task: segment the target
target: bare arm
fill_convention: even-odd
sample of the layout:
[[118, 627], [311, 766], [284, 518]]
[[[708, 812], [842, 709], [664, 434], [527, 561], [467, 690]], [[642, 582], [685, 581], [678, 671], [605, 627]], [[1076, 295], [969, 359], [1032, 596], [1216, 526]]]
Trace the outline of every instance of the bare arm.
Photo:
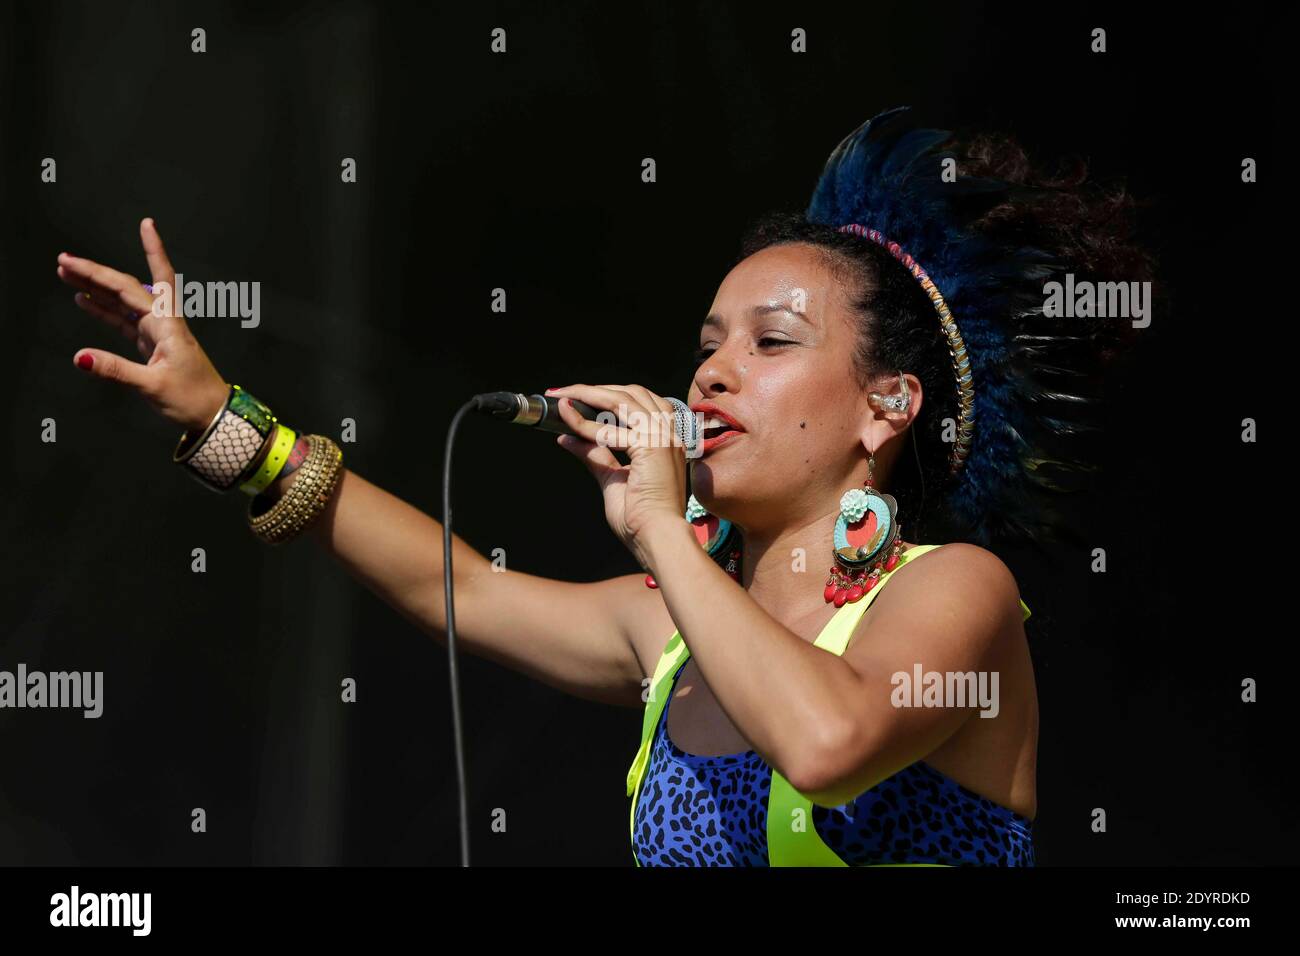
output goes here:
[[[641, 669], [631, 636], [636, 610], [636, 575], [592, 583], [567, 583], [512, 571], [498, 572], [463, 540], [454, 538], [453, 564], [458, 642], [470, 653], [486, 657], [580, 697], [634, 707], [641, 706]], [[146, 361], [142, 364], [101, 349], [78, 349], [73, 362], [95, 377], [130, 387], [170, 421], [201, 431], [225, 402], [228, 389], [180, 314], [154, 314], [154, 295], [133, 277], [87, 259], [62, 254], [58, 261], [58, 277], [78, 290], [76, 304], [122, 334]], [[307, 532], [365, 586], [415, 624], [441, 641], [445, 632], [442, 526], [438, 521], [345, 468], [327, 509]], [[174, 285], [175, 275], [152, 219], [141, 222], [141, 237], [154, 284]], [[289, 472], [265, 493], [272, 497], [283, 494], [298, 476]]]
[[971, 545], [951, 544], [923, 556], [891, 583], [858, 626], [860, 636], [840, 657], [817, 648], [774, 619], [710, 560], [682, 527], [665, 525], [647, 544], [649, 562], [667, 606], [689, 646], [702, 675], [726, 714], [760, 754], [799, 791], [820, 806], [838, 806], [938, 748], [972, 716], [972, 707], [899, 707], [894, 705], [895, 673], [911, 673], [914, 664], [945, 674], [987, 670], [999, 643], [1023, 632], [1015, 580], [995, 555]]
[[[629, 596], [641, 581], [637, 575], [591, 583], [569, 583], [514, 571], [500, 571], [458, 536], [453, 534], [453, 565], [458, 643], [471, 653], [495, 661], [574, 695], [617, 705], [641, 706], [641, 669], [625, 620]], [[444, 641], [446, 622], [443, 563], [443, 530], [440, 522], [346, 468], [326, 510], [307, 532], [355, 578], [418, 627]], [[281, 493], [297, 477], [291, 475], [277, 483]]]

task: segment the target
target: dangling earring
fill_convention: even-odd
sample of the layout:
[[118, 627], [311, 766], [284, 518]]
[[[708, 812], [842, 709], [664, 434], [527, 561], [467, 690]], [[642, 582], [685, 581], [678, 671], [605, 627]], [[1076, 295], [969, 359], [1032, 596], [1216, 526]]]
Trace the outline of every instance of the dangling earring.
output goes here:
[[874, 587], [882, 574], [892, 570], [897, 564], [901, 551], [901, 526], [897, 519], [897, 503], [893, 496], [877, 492], [872, 486], [874, 467], [874, 451], [869, 457], [869, 475], [864, 484], [866, 489], [854, 488], [843, 494], [834, 533], [834, 555], [836, 562], [831, 568], [824, 592], [825, 601], [839, 607], [859, 600]]
[[[711, 557], [739, 584], [741, 578], [740, 561], [739, 532], [729, 520], [709, 514], [692, 494], [688, 499], [684, 518], [690, 523], [698, 541]], [[645, 580], [646, 587], [657, 588], [657, 584], [651, 574], [647, 574]]]
[[[858, 601], [873, 588], [883, 574], [893, 570], [902, 552], [901, 526], [897, 517], [898, 506], [895, 497], [877, 491], [873, 486], [875, 461], [873, 448], [869, 454], [869, 472], [863, 488], [850, 489], [842, 496], [834, 533], [834, 555], [836, 564], [831, 567], [824, 591], [825, 601], [838, 607]], [[910, 405], [910, 394], [905, 377], [900, 370], [901, 396], [886, 396], [873, 392], [868, 396], [871, 406], [893, 411], [906, 411]]]

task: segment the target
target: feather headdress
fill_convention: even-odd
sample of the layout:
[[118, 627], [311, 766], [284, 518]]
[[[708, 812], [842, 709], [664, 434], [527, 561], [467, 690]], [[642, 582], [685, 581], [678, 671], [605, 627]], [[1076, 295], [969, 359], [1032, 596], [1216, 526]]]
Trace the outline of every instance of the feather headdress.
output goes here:
[[[1071, 361], [1072, 351], [1095, 352], [1085, 327], [1066, 332], [1044, 316], [1044, 282], [1064, 265], [1050, 252], [978, 223], [994, 207], [1043, 192], [1042, 187], [960, 175], [961, 159], [944, 146], [954, 138], [950, 131], [914, 127], [907, 119], [908, 107], [897, 107], [874, 116], [846, 137], [830, 155], [804, 216], [808, 221], [856, 233], [889, 248], [919, 281], [928, 275], [934, 286], [926, 289], [935, 305], [935, 335], [946, 337], [953, 360], [953, 380], [944, 387], [958, 389], [957, 439], [951, 460], [953, 477], [947, 499], [950, 512], [964, 533], [981, 544], [1006, 535], [1038, 541], [1053, 536], [1056, 520], [1051, 503], [1031, 490], [1067, 491], [1078, 487], [1077, 478], [1094, 469], [1084, 462], [1061, 455], [1062, 440], [1096, 428], [1080, 415], [1096, 398], [1053, 387], [1048, 378], [1081, 375]], [[957, 179], [947, 182], [942, 174], [948, 158], [956, 162]]]

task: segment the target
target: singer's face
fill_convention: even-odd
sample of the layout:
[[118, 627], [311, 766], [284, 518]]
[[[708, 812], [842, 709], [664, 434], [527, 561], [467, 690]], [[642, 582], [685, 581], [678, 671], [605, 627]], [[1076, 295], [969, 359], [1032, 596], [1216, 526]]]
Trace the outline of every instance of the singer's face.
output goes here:
[[801, 518], [812, 519], [836, 504], [865, 455], [859, 426], [868, 407], [851, 359], [859, 343], [845, 289], [816, 248], [805, 244], [787, 244], [766, 248], [742, 261], [725, 278], [700, 329], [699, 344], [704, 356], [690, 387], [687, 403], [711, 402], [744, 429], [706, 446], [703, 456], [691, 462], [691, 488], [703, 507], [744, 527], [770, 527]]

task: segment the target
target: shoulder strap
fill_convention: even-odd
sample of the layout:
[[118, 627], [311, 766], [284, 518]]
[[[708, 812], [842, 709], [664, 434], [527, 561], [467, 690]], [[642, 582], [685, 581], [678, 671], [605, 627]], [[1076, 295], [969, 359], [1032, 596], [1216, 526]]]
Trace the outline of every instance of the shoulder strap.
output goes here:
[[[876, 584], [864, 599], [852, 604], [846, 604], [831, 620], [816, 641], [815, 645], [838, 655], [843, 654], [862, 616], [890, 577], [910, 560], [942, 545], [918, 545], [904, 552], [899, 562], [894, 569], [882, 575]], [[1027, 620], [1032, 612], [1021, 599], [1019, 603], [1023, 613], [1022, 621]]]
[[[769, 798], [767, 820], [768, 853], [770, 866], [796, 866], [843, 867], [847, 865], [818, 835], [813, 824], [811, 801], [796, 790], [780, 773], [773, 769]], [[831, 619], [813, 645], [838, 656], [843, 654], [862, 616], [893, 574], [913, 558], [941, 545], [920, 545], [905, 551], [899, 562], [891, 571], [884, 573], [863, 599], [852, 604], [845, 604]]]
[[666, 704], [667, 691], [677, 667], [689, 657], [689, 651], [680, 633], [675, 631], [662, 653], [649, 686], [643, 716], [641, 746], [627, 776], [627, 795], [632, 796], [648, 761], [649, 746], [655, 728]]
[[[640, 785], [645, 773], [651, 750], [654, 731], [666, 705], [673, 677], [679, 666], [689, 658], [689, 651], [679, 631], [675, 632], [669, 640], [658, 662], [649, 686], [643, 717], [641, 744], [626, 777], [627, 796], [632, 797], [630, 813], [630, 832], [635, 846], [635, 814]], [[634, 862], [640, 866], [633, 850]]]
[[912, 548], [903, 553], [898, 563], [892, 570], [881, 575], [877, 582], [863, 599], [851, 604], [846, 604], [833, 616], [817, 639], [815, 645], [838, 656], [843, 654], [862, 616], [881, 591], [892, 575], [916, 556], [941, 546], [939, 545], [921, 545]]

